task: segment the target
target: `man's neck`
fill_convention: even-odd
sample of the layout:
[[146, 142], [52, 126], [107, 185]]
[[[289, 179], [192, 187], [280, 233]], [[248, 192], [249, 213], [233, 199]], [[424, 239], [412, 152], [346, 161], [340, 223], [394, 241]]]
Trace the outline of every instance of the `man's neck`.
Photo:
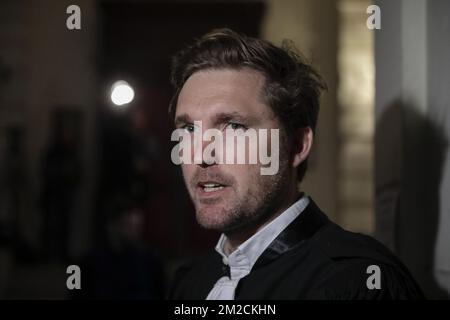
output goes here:
[[234, 232], [226, 234], [227, 240], [224, 246], [224, 252], [228, 255], [234, 251], [243, 243], [276, 218], [280, 215], [294, 203], [299, 199], [300, 194], [296, 189], [282, 204], [274, 213], [260, 223], [250, 227]]

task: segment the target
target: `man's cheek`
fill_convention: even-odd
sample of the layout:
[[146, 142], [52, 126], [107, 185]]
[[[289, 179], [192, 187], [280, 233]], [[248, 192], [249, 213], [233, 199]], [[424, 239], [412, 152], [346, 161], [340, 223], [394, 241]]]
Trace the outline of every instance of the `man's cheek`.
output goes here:
[[191, 170], [191, 165], [183, 164], [181, 166], [181, 171], [182, 169], [183, 176], [187, 177], [191, 176], [192, 168]]
[[191, 168], [189, 168], [189, 165], [182, 165], [181, 170], [182, 168], [182, 173], [186, 187], [189, 189], [192, 187], [191, 183], [193, 172]]

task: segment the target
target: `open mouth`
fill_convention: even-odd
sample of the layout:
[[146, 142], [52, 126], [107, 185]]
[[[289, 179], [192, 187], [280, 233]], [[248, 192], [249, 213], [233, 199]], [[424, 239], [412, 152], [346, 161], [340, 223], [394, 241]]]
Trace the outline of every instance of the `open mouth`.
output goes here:
[[219, 184], [206, 184], [202, 186], [203, 190], [203, 191], [207, 192], [211, 192], [220, 190], [224, 188], [224, 186]]
[[205, 193], [211, 193], [219, 191], [225, 188], [226, 186], [222, 184], [215, 182], [211, 182], [207, 181], [209, 182], [202, 182], [198, 183], [198, 187]]

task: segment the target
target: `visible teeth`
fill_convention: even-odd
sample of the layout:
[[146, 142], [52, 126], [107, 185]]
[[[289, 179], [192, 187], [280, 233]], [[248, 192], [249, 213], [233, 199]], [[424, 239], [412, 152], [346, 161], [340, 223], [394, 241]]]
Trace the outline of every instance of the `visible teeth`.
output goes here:
[[218, 185], [210, 187], [210, 186], [205, 185], [203, 189], [204, 189], [205, 192], [209, 192], [216, 191], [218, 190], [223, 189], [223, 186]]
[[206, 184], [204, 184], [204, 187], [213, 187], [218, 186], [218, 184], [210, 183]]

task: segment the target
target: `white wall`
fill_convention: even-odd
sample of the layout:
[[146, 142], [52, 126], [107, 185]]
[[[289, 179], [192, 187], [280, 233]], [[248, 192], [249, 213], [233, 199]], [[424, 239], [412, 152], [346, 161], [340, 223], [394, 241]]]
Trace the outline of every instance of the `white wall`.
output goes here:
[[378, 238], [389, 245], [409, 267], [429, 298], [447, 297], [450, 292], [450, 180], [450, 160], [448, 148], [450, 121], [449, 111], [450, 107], [450, 62], [448, 58], [450, 54], [450, 2], [443, 0], [424, 1], [420, 0], [376, 1], [381, 9], [381, 30], [375, 31], [376, 85], [376, 209]]

